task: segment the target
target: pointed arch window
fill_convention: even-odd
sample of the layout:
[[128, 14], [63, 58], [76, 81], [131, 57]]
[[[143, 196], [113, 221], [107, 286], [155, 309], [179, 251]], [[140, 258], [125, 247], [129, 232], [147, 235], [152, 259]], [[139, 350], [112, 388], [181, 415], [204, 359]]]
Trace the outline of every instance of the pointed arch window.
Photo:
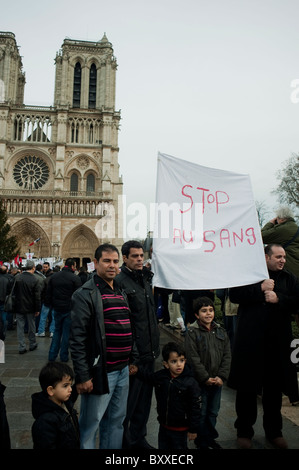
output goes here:
[[75, 173], [74, 172], [71, 176], [70, 183], [70, 191], [73, 192], [77, 192], [78, 190], [78, 175]]
[[71, 142], [74, 143], [78, 143], [78, 133], [79, 129], [78, 128], [78, 124], [73, 122], [72, 121], [71, 128]]
[[94, 138], [94, 133], [93, 124], [91, 124], [89, 125], [88, 136], [88, 142], [91, 144], [93, 144]]
[[74, 108], [78, 108], [80, 107], [81, 89], [81, 65], [78, 61], [75, 66], [74, 73], [73, 95], [73, 106]]
[[86, 189], [87, 193], [93, 193], [95, 190], [95, 178], [93, 174], [89, 174], [87, 177]]
[[96, 107], [96, 94], [97, 76], [97, 72], [96, 65], [93, 63], [90, 68], [89, 85], [89, 103], [88, 107], [91, 109], [95, 109]]

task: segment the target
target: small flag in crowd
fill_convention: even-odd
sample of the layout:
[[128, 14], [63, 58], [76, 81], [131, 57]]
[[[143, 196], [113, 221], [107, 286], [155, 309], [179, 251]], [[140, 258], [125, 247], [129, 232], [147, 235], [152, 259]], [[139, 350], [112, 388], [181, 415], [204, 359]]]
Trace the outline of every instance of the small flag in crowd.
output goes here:
[[20, 265], [18, 264], [22, 264], [22, 259], [19, 254], [14, 258], [14, 262], [15, 266]]
[[40, 239], [41, 238], [39, 238], [35, 240], [28, 245], [31, 246], [38, 242]]

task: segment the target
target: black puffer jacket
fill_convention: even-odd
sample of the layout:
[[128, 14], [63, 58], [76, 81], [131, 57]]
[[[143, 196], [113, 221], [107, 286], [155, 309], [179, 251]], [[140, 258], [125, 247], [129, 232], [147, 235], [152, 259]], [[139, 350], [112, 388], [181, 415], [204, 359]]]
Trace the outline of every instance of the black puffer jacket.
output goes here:
[[72, 295], [82, 284], [80, 278], [69, 267], [65, 267], [59, 272], [55, 273], [49, 277], [45, 300], [45, 304], [52, 307], [55, 311], [62, 312], [67, 312], [71, 310], [71, 299]]
[[48, 398], [47, 394], [43, 392], [39, 392], [32, 395], [32, 413], [35, 420], [32, 427], [33, 449], [79, 449], [80, 447], [79, 430], [77, 412], [74, 408], [72, 403], [69, 399], [65, 404], [69, 412], [65, 411], [62, 407], [58, 405]]
[[196, 433], [198, 432], [201, 409], [201, 393], [200, 388], [190, 368], [186, 364], [183, 372], [176, 378], [171, 377], [169, 370], [165, 368], [158, 371], [152, 374], [148, 374], [143, 370], [141, 365], [136, 375], [141, 379], [154, 385], [157, 405], [158, 420], [160, 424], [172, 427], [188, 427], [188, 431]]
[[131, 313], [131, 321], [134, 340], [139, 356], [139, 360], [143, 362], [153, 360], [158, 357], [160, 352], [159, 347], [159, 333], [151, 282], [153, 274], [149, 269], [145, 268], [141, 270], [131, 271], [124, 264], [121, 268], [121, 273], [116, 276], [116, 281], [127, 297]]

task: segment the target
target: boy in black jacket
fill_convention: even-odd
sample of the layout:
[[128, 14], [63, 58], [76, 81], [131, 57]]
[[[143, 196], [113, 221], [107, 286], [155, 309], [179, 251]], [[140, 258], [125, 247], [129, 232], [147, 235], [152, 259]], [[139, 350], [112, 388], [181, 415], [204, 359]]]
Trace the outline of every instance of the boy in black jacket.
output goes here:
[[72, 392], [72, 385], [74, 374], [72, 369], [66, 363], [50, 362], [41, 369], [39, 379], [42, 391], [32, 395], [32, 413], [35, 420], [32, 427], [32, 436], [34, 449], [80, 449], [79, 430], [77, 414], [70, 399]]
[[190, 368], [186, 364], [185, 353], [181, 346], [175, 343], [169, 342], [163, 348], [162, 353], [164, 369], [151, 374], [142, 371], [142, 367], [138, 368], [134, 365], [130, 366], [130, 374], [137, 373], [138, 378], [152, 383], [155, 388], [155, 392], [157, 404], [158, 420], [160, 424], [158, 438], [158, 449], [188, 449], [187, 440], [193, 440], [196, 438], [199, 425], [201, 402], [201, 395], [199, 385], [193, 376]]

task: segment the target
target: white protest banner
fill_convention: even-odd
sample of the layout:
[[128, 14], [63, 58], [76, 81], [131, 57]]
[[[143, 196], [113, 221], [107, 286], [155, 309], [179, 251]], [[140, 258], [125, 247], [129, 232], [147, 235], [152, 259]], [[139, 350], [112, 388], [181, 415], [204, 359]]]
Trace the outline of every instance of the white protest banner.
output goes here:
[[95, 268], [94, 266], [94, 262], [89, 262], [91, 263], [87, 263], [87, 272], [93, 272]]
[[265, 260], [263, 244], [249, 176], [202, 166], [167, 155], [158, 153], [155, 223], [153, 237], [153, 271], [155, 275], [153, 279], [155, 286], [172, 289], [191, 290], [227, 288], [255, 283], [269, 277]]
[[63, 260], [56, 262], [55, 263], [53, 267], [58, 266], [63, 266], [64, 264]]

